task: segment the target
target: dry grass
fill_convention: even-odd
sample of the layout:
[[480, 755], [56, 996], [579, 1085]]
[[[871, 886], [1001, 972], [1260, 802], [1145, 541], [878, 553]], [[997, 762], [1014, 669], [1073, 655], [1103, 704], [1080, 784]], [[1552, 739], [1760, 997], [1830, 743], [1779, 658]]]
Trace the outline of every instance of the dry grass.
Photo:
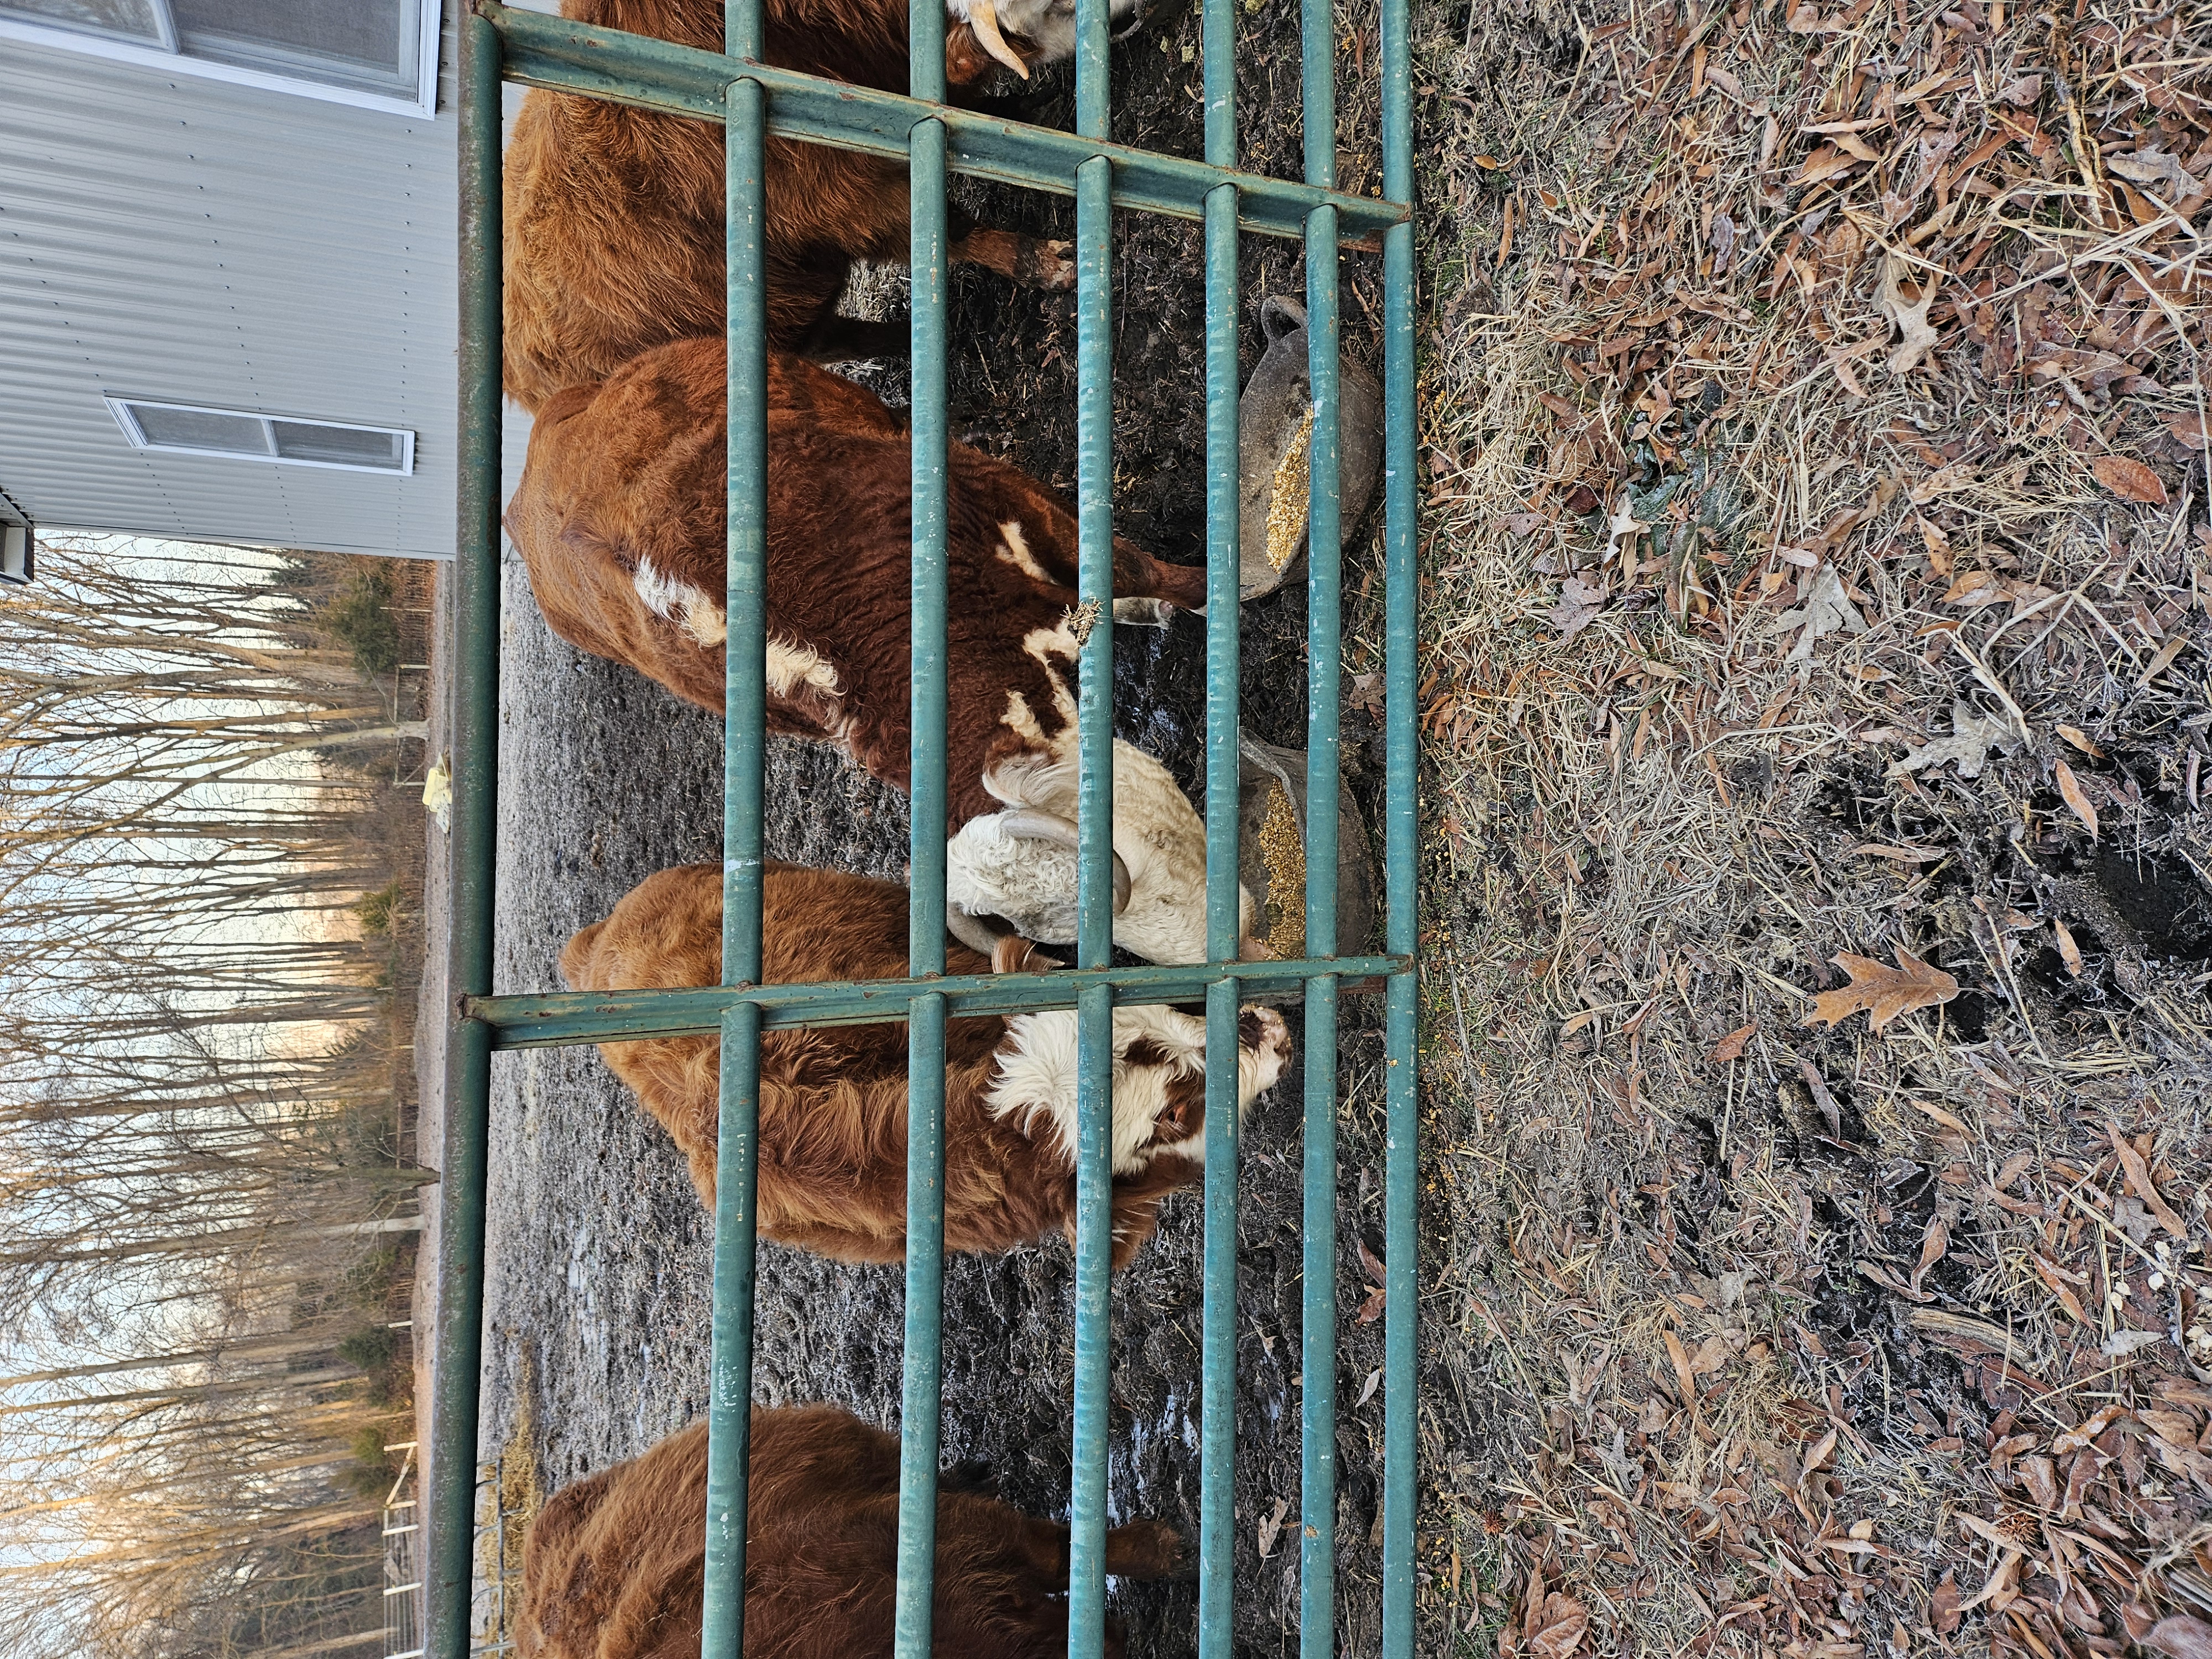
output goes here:
[[478, 1639], [484, 1644], [512, 1643], [522, 1581], [524, 1552], [530, 1527], [545, 1506], [547, 1494], [538, 1450], [539, 1441], [535, 1418], [536, 1361], [527, 1346], [519, 1349], [516, 1404], [513, 1425], [481, 1489], [481, 1512], [478, 1518], [478, 1574], [489, 1594], [480, 1606], [484, 1622]]
[[[1837, 9], [1431, 11], [1418, 44], [1432, 329], [1424, 364], [1430, 1158], [1432, 1508], [1422, 1527], [1425, 1651], [1893, 1653], [1998, 1645], [2043, 1658], [2211, 1643], [2212, 1572], [2212, 1348], [2185, 1346], [2207, 1324], [2212, 952], [2205, 635], [2202, 222], [2212, 159], [2212, 13], [2085, 6], [2071, 15], [1878, 3]], [[1953, 977], [1957, 995], [1887, 1022], [1806, 1023], [1843, 952], [1896, 963], [1902, 950]]]

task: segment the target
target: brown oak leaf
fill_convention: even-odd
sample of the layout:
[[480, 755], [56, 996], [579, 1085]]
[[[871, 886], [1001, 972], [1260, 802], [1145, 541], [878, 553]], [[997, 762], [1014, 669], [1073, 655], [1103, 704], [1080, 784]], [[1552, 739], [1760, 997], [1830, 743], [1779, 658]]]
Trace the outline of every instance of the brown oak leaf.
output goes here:
[[1753, 1022], [1741, 1027], [1721, 1038], [1708, 1054], [1707, 1059], [1713, 1063], [1724, 1065], [1740, 1060], [1747, 1042], [1758, 1030], [1757, 1022]]
[[1893, 258], [1885, 260], [1879, 297], [1881, 307], [1899, 333], [1900, 342], [1888, 359], [1893, 374], [1903, 374], [1916, 368], [1924, 355], [1938, 343], [1938, 333], [1929, 320], [1929, 312], [1938, 295], [1938, 283], [1923, 279], [1917, 298], [1907, 300], [1901, 280], [1908, 267]]
[[1538, 1659], [1566, 1659], [1581, 1647], [1589, 1628], [1589, 1614], [1581, 1604], [1563, 1593], [1552, 1592], [1530, 1608], [1524, 1637], [1525, 1647]]
[[2154, 471], [2142, 463], [2121, 455], [2100, 456], [2091, 463], [2091, 471], [2102, 484], [2124, 498], [2141, 503], [2162, 506], [2169, 501], [2164, 484]]
[[1559, 602], [1547, 616], [1553, 625], [1560, 629], [1562, 641], [1569, 640], [1595, 620], [1605, 605], [1605, 588], [1579, 575], [1571, 575], [1563, 582]]
[[1897, 967], [1891, 967], [1875, 958], [1842, 953], [1831, 959], [1850, 975], [1849, 986], [1815, 996], [1814, 1010], [1804, 1023], [1834, 1024], [1860, 1011], [1869, 1012], [1871, 1029], [1878, 1030], [1898, 1015], [1950, 1001], [1960, 994], [1957, 979], [1899, 947]]
[[1931, 1595], [1929, 1613], [1929, 1626], [1934, 1632], [1940, 1635], [1948, 1634], [1958, 1628], [1962, 1618], [1960, 1609], [1961, 1594], [1954, 1581], [1953, 1570], [1947, 1568], [1942, 1581]]

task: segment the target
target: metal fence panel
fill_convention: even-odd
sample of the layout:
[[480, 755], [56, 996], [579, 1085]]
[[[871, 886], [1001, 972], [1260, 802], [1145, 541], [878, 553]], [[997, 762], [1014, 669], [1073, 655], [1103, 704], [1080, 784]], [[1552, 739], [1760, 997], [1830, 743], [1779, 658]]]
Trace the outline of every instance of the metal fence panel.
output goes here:
[[[860, 1021], [908, 1021], [908, 1258], [896, 1650], [905, 1659], [929, 1652], [941, 1376], [944, 1036], [948, 1018], [1074, 1007], [1078, 1022], [1078, 1218], [1069, 1650], [1102, 1650], [1105, 1613], [1113, 1018], [1115, 1000], [1204, 999], [1207, 1014], [1200, 1649], [1212, 1659], [1231, 1651], [1238, 1003], [1270, 988], [1303, 990], [1305, 1152], [1300, 1650], [1334, 1651], [1337, 1022], [1341, 987], [1381, 977], [1385, 982], [1387, 1115], [1383, 1652], [1409, 1656], [1413, 1643], [1417, 1103], [1413, 283], [1407, 0], [1382, 0], [1384, 200], [1336, 191], [1333, 18], [1328, 0], [1303, 0], [1306, 179], [1302, 185], [1237, 172], [1233, 0], [1204, 0], [1205, 159], [1202, 163], [1108, 143], [1108, 0], [1077, 0], [1077, 122], [1073, 134], [982, 117], [944, 105], [944, 17], [932, 4], [914, 7], [908, 25], [912, 79], [906, 98], [759, 63], [759, 0], [727, 0], [726, 57], [478, 2], [462, 30], [462, 482], [459, 499], [453, 985], [459, 996], [448, 1077], [428, 1650], [464, 1659], [468, 1643], [489, 1054], [495, 1049], [649, 1035], [720, 1034], [722, 1054], [703, 1652], [717, 1659], [742, 1651], [759, 1040], [763, 1029]], [[504, 78], [721, 121], [728, 150], [729, 459], [724, 971], [720, 988], [611, 994], [494, 995], [490, 986], [494, 806], [496, 799], [500, 356], [499, 82]], [[908, 159], [913, 279], [912, 794], [909, 978], [866, 984], [762, 986], [767, 334], [763, 253], [764, 140], [770, 133]], [[1060, 974], [945, 975], [947, 175], [950, 171], [1073, 194], [1077, 200], [1079, 922], [1075, 968]], [[1203, 219], [1206, 295], [1207, 963], [1112, 968], [1111, 239], [1115, 209]], [[1306, 935], [1309, 955], [1293, 961], [1238, 962], [1239, 230], [1304, 238], [1315, 418], [1309, 448]], [[1340, 572], [1337, 416], [1340, 245], [1376, 246], [1385, 256], [1386, 951], [1337, 957]]]

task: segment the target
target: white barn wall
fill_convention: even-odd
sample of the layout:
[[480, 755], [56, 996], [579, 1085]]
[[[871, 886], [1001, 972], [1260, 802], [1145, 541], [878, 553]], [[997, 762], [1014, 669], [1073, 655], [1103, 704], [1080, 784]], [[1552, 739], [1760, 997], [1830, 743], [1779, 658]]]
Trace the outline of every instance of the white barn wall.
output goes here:
[[[115, 530], [173, 538], [430, 557], [453, 552], [457, 241], [452, 27], [448, 16], [435, 120], [363, 110], [9, 40], [0, 50], [0, 482], [42, 526]], [[416, 434], [413, 475], [398, 477], [132, 449], [107, 413], [103, 393], [404, 428]], [[511, 416], [507, 447], [509, 486], [519, 471], [528, 422]]]

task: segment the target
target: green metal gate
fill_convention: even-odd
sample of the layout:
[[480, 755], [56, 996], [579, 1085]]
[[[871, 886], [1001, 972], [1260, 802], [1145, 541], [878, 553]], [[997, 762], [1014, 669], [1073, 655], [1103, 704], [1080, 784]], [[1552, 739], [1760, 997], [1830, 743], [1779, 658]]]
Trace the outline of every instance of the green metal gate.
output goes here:
[[[466, 1659], [477, 1464], [490, 1057], [495, 1048], [715, 1032], [721, 1039], [704, 1651], [712, 1659], [741, 1652], [755, 1250], [758, 1036], [763, 1028], [905, 1019], [909, 1025], [909, 1174], [897, 1652], [927, 1655], [940, 1406], [944, 1044], [948, 1016], [1074, 1007], [1079, 1021], [1078, 1226], [1072, 1497], [1071, 1656], [1101, 1650], [1104, 1611], [1112, 1007], [1119, 996], [1141, 1001], [1200, 1000], [1207, 1009], [1199, 1650], [1228, 1659], [1232, 1592], [1237, 1010], [1241, 988], [1304, 983], [1303, 1478], [1299, 1556], [1303, 1656], [1334, 1650], [1337, 1013], [1340, 981], [1380, 976], [1386, 986], [1385, 1462], [1382, 1494], [1384, 1653], [1413, 1653], [1416, 1356], [1415, 532], [1413, 301], [1408, 0], [1382, 0], [1382, 200], [1335, 191], [1334, 36], [1329, 0], [1302, 0], [1306, 178], [1302, 185], [1237, 171], [1232, 47], [1236, 0], [1203, 0], [1206, 161], [1198, 161], [1108, 143], [1108, 0], [1077, 0], [1076, 132], [984, 117], [944, 103], [944, 12], [929, 0], [911, 9], [910, 97], [834, 82], [757, 62], [763, 40], [758, 0], [726, 0], [725, 57], [478, 1], [461, 22], [461, 483], [455, 614], [453, 988], [436, 1348], [428, 1650], [440, 1659]], [[604, 994], [492, 995], [500, 576], [501, 80], [613, 100], [727, 125], [728, 533], [724, 984], [719, 988]], [[1110, 627], [1091, 630], [1079, 662], [1079, 959], [1057, 974], [944, 975], [948, 171], [1074, 196], [1077, 206], [1079, 596], [1110, 613], [1111, 345], [1109, 240], [1117, 208], [1202, 220], [1207, 303], [1207, 963], [1111, 968]], [[862, 984], [759, 986], [764, 730], [766, 301], [763, 274], [764, 136], [769, 132], [911, 162], [913, 543], [911, 978]], [[1387, 898], [1385, 955], [1238, 962], [1238, 232], [1304, 239], [1315, 413], [1310, 447], [1307, 939], [1336, 939], [1340, 616], [1337, 270], [1340, 242], [1380, 239], [1385, 288], [1386, 800], [1382, 824]]]

